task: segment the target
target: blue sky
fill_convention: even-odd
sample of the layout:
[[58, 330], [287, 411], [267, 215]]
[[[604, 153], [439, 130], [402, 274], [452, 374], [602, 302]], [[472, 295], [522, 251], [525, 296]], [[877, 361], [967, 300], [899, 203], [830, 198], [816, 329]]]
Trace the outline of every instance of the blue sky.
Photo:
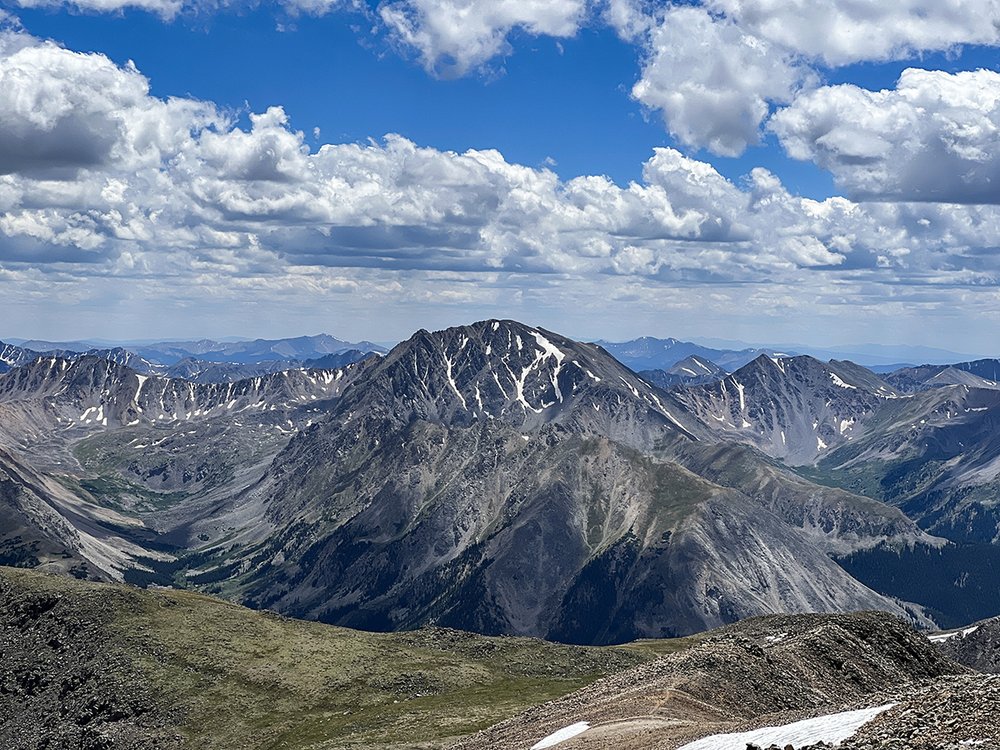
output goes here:
[[[388, 0], [357, 10], [319, 0], [228, 4], [167, 0], [7, 1], [6, 47], [0, 45], [1, 132], [0, 143], [0, 283], [8, 303], [8, 336], [148, 338], [159, 335], [289, 335], [326, 329], [337, 335], [391, 340], [411, 331], [490, 316], [519, 317], [579, 336], [697, 335], [835, 345], [861, 340], [920, 343], [981, 352], [999, 318], [1000, 192], [998, 38], [986, 0], [913, 1], [906, 7], [852, 4], [823, 0], [804, 11], [793, 2], [714, 0], [679, 4], [589, 0]], [[267, 314], [246, 318], [247, 305]]]
[[[259, 111], [276, 104], [285, 107], [293, 126], [310, 133], [318, 126], [321, 134], [311, 142], [361, 141], [393, 132], [441, 150], [498, 148], [510, 161], [537, 166], [548, 163], [562, 178], [604, 173], [622, 185], [640, 178], [642, 165], [656, 146], [676, 145], [656, 112], [646, 109], [629, 94], [640, 72], [639, 51], [607, 27], [589, 28], [566, 40], [512, 33], [512, 52], [480, 71], [457, 79], [429, 76], [412, 58], [395, 50], [383, 35], [366, 33], [364, 17], [349, 13], [313, 17], [291, 16], [267, 6], [180, 17], [167, 22], [147, 12], [127, 9], [117, 14], [82, 13], [62, 8], [19, 9], [18, 15], [30, 32], [60, 41], [73, 50], [101, 52], [122, 65], [131, 59], [150, 80], [155, 96], [190, 96], [217, 102], [237, 111]], [[698, 148], [690, 153], [711, 160], [724, 175], [736, 181], [757, 165], [773, 169], [794, 192], [821, 199], [836, 193], [830, 175], [809, 163], [789, 159], [771, 137], [739, 158], [716, 157]], [[835, 75], [831, 80], [856, 80], [864, 85], [891, 86], [906, 63], [854, 66], [849, 79]]]

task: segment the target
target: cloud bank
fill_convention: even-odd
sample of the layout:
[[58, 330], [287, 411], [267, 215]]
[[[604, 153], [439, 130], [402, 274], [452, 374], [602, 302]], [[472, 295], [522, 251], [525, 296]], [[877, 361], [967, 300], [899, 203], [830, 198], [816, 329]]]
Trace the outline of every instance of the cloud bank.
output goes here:
[[[313, 149], [279, 106], [251, 115], [246, 125], [210, 102], [152, 97], [145, 77], [133, 65], [117, 66], [101, 54], [79, 54], [16, 30], [0, 33], [0, 285], [10, 310], [36, 310], [48, 298], [54, 310], [128, 309], [161, 301], [204, 308], [234, 301], [302, 312], [336, 301], [342, 310], [398, 309], [402, 326], [427, 302], [515, 314], [518, 305], [565, 318], [626, 305], [712, 316], [704, 305], [772, 318], [808, 314], [810, 321], [871, 309], [945, 312], [974, 293], [986, 325], [998, 311], [1000, 208], [930, 202], [935, 186], [906, 177], [920, 172], [923, 144], [934, 143], [971, 178], [939, 189], [949, 193], [991, 180], [996, 75], [984, 72], [954, 76], [907, 70], [895, 91], [875, 94], [851, 87], [825, 87], [797, 96], [771, 125], [792, 154], [825, 164], [857, 193], [906, 192], [904, 202], [815, 201], [791, 195], [774, 174], [755, 168], [740, 185], [730, 182], [708, 164], [669, 148], [657, 149], [644, 165], [642, 179], [621, 187], [601, 175], [562, 180], [552, 171], [510, 163], [496, 150], [453, 152], [425, 148], [395, 134], [367, 143], [333, 143]], [[942, 116], [921, 118], [916, 111], [930, 108]]]

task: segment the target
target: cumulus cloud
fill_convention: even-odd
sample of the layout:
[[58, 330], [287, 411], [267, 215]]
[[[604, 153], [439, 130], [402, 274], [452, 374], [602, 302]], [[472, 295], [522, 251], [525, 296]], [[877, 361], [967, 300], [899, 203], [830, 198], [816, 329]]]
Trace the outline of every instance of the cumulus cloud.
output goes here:
[[145, 164], [157, 164], [177, 153], [196, 131], [223, 122], [213, 107], [195, 101], [176, 99], [164, 101], [149, 97], [147, 80], [130, 64], [122, 69], [102, 55], [73, 53], [50, 42], [40, 42], [25, 34], [9, 31], [0, 33], [0, 175], [17, 172], [55, 177], [73, 175], [77, 169], [115, 163], [129, 169]]
[[438, 75], [461, 76], [490, 60], [509, 51], [508, 36], [515, 28], [532, 35], [568, 37], [577, 33], [587, 9], [587, 0], [395, 0], [380, 6], [381, 19], [400, 42], [417, 50], [424, 67]]
[[395, 0], [381, 6], [382, 20], [401, 44], [417, 51], [426, 69], [439, 74], [462, 75], [509, 51], [508, 37], [515, 28], [535, 35], [568, 36], [598, 18], [638, 47], [642, 62], [641, 77], [632, 90], [636, 99], [662, 115], [666, 127], [682, 145], [733, 157], [759, 141], [761, 127], [776, 106], [787, 104], [802, 91], [816, 87], [823, 69], [860, 62], [904, 59], [929, 51], [950, 50], [962, 44], [1000, 45], [1000, 0], [903, 0], [891, 3], [850, 2], [818, 0], [805, 6], [798, 0], [704, 0], [699, 4], [658, 3], [647, 0], [559, 0], [550, 3], [539, 0]]
[[813, 161], [833, 173], [839, 186], [854, 196], [901, 200], [1000, 203], [1000, 73], [984, 70], [951, 74], [910, 68], [902, 73], [894, 90], [871, 91], [852, 85], [827, 86], [802, 96], [774, 116], [770, 126], [792, 158]]
[[[33, 304], [57, 283], [60, 304], [115, 294], [135, 304], [150, 299], [256, 300], [256, 304], [302, 304], [353, 295], [351, 305], [426, 305], [428, 301], [494, 300], [493, 314], [512, 296], [542, 307], [609, 303], [604, 290], [671, 297], [681, 288], [759, 287], [771, 290], [765, 297], [814, 305], [817, 288], [836, 288], [843, 305], [895, 288], [986, 289], [1000, 286], [1000, 266], [990, 249], [1000, 244], [1000, 208], [929, 203], [861, 203], [840, 197], [817, 202], [791, 195], [776, 176], [760, 168], [736, 185], [710, 165], [669, 148], [657, 149], [644, 165], [641, 179], [624, 186], [594, 174], [563, 181], [551, 170], [510, 163], [496, 150], [440, 151], [395, 135], [364, 143], [335, 143], [313, 148], [280, 106], [252, 115], [243, 128], [206, 102], [150, 97], [147, 80], [132, 66], [118, 67], [101, 55], [81, 54], [10, 31], [0, 46], [0, 285], [12, 306]], [[965, 142], [962, 159], [976, 155]], [[76, 133], [69, 142], [52, 134]]]
[[842, 0], [812, 0], [806, 4], [799, 0], [706, 0], [705, 7], [714, 12], [724, 14], [749, 32], [785, 49], [819, 60], [832, 67], [863, 61], [903, 59], [920, 52], [945, 50], [964, 44], [996, 45], [1000, 40], [1000, 2], [996, 0], [895, 0], [891, 2], [846, 2]]
[[704, 9], [692, 7], [674, 7], [665, 13], [658, 26], [649, 32], [648, 49], [640, 80], [633, 89], [633, 95], [644, 104], [661, 111], [668, 129], [683, 145], [707, 148], [718, 154], [735, 156], [759, 140], [760, 126], [769, 113], [771, 102], [787, 102], [813, 75], [792, 56], [767, 40], [748, 33], [730, 20], [712, 16]]

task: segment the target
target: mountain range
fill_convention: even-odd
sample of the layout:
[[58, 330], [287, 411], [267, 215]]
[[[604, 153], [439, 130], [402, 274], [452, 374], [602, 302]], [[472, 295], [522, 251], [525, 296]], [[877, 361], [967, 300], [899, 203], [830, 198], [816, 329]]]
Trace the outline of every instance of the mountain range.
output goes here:
[[667, 372], [636, 374], [603, 348], [513, 321], [491, 320], [436, 332], [420, 331], [388, 352], [329, 368], [292, 367], [230, 382], [206, 383], [138, 371], [137, 352], [122, 360], [96, 354], [20, 357], [15, 347], [3, 350], [12, 369], [0, 377], [0, 562], [95, 578], [191, 587], [295, 617], [375, 630], [407, 629], [433, 623], [482, 633], [528, 635], [575, 643], [616, 643], [636, 638], [686, 635], [752, 616], [784, 612], [884, 609], [917, 624], [952, 626], [1000, 612], [1000, 594], [985, 572], [999, 557], [1000, 517], [993, 499], [1000, 463], [993, 421], [1000, 412], [1000, 390], [988, 386], [989, 363], [947, 368], [983, 382], [950, 384], [922, 369], [883, 378], [851, 362], [762, 353], [733, 372], [690, 352]]
[[56, 357], [71, 359], [86, 356], [96, 357], [127, 366], [139, 374], [181, 379], [201, 383], [233, 382], [239, 380], [292, 369], [315, 368], [338, 368], [376, 354], [385, 354], [385, 348], [370, 342], [346, 342], [325, 334], [287, 339], [226, 342], [203, 340], [183, 342], [169, 342], [124, 346], [103, 347], [92, 342], [75, 342], [19, 341], [17, 345], [0, 342], [0, 372], [25, 364], [39, 357]]

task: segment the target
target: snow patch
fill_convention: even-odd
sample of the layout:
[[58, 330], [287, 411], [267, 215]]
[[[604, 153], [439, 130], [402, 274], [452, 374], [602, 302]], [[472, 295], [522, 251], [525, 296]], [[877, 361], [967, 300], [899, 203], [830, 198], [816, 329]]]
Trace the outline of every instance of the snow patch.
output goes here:
[[865, 724], [897, 704], [892, 703], [881, 706], [827, 715], [775, 727], [767, 727], [749, 732], [713, 735], [684, 745], [678, 750], [744, 750], [750, 744], [766, 747], [773, 745], [783, 747], [787, 745], [798, 747], [824, 742], [836, 745], [851, 737]]
[[455, 393], [461, 401], [463, 409], [468, 410], [466, 401], [459, 389], [453, 376], [453, 362], [447, 355], [443, 355], [446, 366], [446, 373], [448, 381]]
[[743, 391], [746, 390], [742, 383], [735, 378], [733, 378], [733, 385], [735, 385], [740, 394], [740, 414], [746, 413], [747, 407], [747, 399]]
[[834, 373], [828, 373], [834, 385], [842, 388], [849, 389], [857, 390], [857, 387], [846, 383]]
[[578, 722], [562, 729], [544, 738], [532, 746], [529, 750], [543, 750], [554, 746], [578, 735], [590, 729], [590, 724], [587, 722]]
[[978, 626], [971, 626], [971, 627], [958, 631], [947, 633], [937, 633], [929, 635], [928, 638], [931, 642], [943, 642], [955, 637], [960, 636], [964, 637], [978, 630]]
[[563, 398], [558, 381], [558, 377], [562, 367], [565, 353], [553, 344], [546, 338], [536, 331], [531, 331], [539, 346], [541, 346], [546, 356], [553, 357], [556, 359], [556, 366], [551, 375], [551, 381], [558, 401], [562, 402]]

